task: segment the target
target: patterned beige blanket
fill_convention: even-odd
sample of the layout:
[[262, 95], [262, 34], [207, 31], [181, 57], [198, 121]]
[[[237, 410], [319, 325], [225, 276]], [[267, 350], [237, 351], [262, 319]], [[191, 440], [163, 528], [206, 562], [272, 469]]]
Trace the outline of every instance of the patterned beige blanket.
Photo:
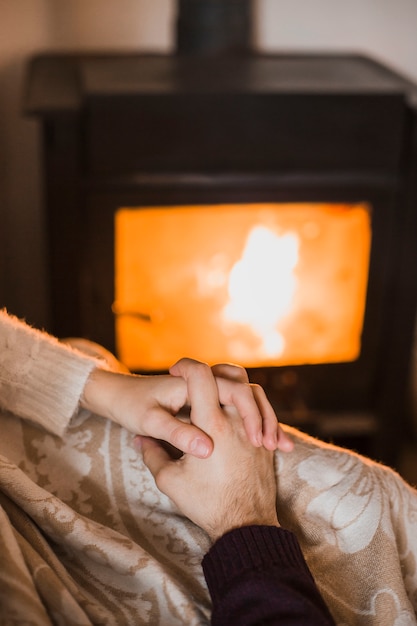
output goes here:
[[[177, 513], [170, 501], [159, 493], [139, 454], [131, 447], [131, 434], [102, 419], [84, 412], [74, 420], [64, 442], [10, 415], [1, 415], [2, 431], [0, 446], [0, 625], [86, 624], [137, 625], [206, 625], [210, 619], [210, 602], [199, 562], [209, 545], [205, 534]], [[295, 452], [288, 454], [277, 453], [278, 505], [281, 522], [296, 533], [311, 569], [338, 625], [403, 626], [416, 623], [417, 593], [417, 494], [393, 472], [363, 458], [321, 443], [289, 428], [295, 441]]]

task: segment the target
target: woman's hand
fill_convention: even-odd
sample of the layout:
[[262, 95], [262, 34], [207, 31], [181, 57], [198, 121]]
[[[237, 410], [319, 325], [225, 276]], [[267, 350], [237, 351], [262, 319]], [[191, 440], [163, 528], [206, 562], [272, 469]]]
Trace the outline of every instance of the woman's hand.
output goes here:
[[119, 424], [134, 434], [148, 436], [165, 441], [182, 451], [204, 458], [211, 454], [213, 447], [212, 439], [197, 427], [177, 419], [178, 414], [187, 403], [187, 385], [183, 379], [168, 375], [142, 376], [112, 372], [107, 370], [96, 369], [91, 374], [86, 384], [81, 402], [82, 406]]

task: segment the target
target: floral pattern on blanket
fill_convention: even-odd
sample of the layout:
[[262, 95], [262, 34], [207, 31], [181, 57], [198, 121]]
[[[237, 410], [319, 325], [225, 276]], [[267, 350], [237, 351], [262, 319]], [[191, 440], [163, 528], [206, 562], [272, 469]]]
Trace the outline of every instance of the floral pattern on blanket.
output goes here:
[[318, 495], [312, 499], [307, 508], [308, 517], [316, 517], [324, 525], [326, 541], [345, 553], [355, 553], [367, 547], [374, 537], [380, 524], [390, 532], [389, 520], [390, 512], [389, 494], [384, 488], [379, 478], [373, 472], [367, 471], [367, 464], [358, 464], [354, 456], [343, 456], [335, 459], [331, 467], [323, 460], [319, 454], [314, 454], [300, 463], [298, 467], [298, 476], [308, 484], [318, 490]]
[[293, 431], [296, 441], [295, 455], [280, 455], [278, 464], [279, 504], [282, 522], [297, 534], [304, 553], [318, 585], [338, 624], [366, 624], [403, 626], [416, 623], [417, 593], [417, 492], [400, 478], [398, 474], [386, 467], [355, 454], [318, 441]]
[[[0, 623], [21, 624], [96, 624], [209, 625], [211, 604], [199, 562], [209, 545], [206, 535], [178, 513], [173, 505], [156, 487], [139, 454], [131, 447], [131, 435], [107, 421], [84, 412], [74, 419], [63, 441], [11, 415], [1, 415], [3, 435], [0, 442]], [[296, 444], [293, 453], [277, 453], [278, 511], [283, 525], [296, 532], [307, 561], [338, 625], [403, 626], [416, 623], [417, 591], [417, 494], [395, 472], [354, 454], [320, 442], [289, 428]]]

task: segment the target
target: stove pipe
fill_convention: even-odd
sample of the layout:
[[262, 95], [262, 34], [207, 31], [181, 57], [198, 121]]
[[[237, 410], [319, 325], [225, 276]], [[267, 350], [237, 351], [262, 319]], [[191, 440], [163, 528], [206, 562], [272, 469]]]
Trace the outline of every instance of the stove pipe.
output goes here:
[[177, 54], [182, 55], [190, 55], [247, 54], [251, 52], [252, 36], [252, 0], [178, 0], [177, 25]]

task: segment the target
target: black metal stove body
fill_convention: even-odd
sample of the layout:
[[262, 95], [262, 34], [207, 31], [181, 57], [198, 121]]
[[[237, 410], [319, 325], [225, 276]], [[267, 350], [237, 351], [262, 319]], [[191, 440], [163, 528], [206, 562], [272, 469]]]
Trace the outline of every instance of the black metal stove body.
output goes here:
[[45, 55], [34, 58], [29, 68], [26, 111], [41, 118], [44, 140], [46, 215], [49, 229], [53, 333], [87, 336], [114, 350], [114, 321], [111, 309], [114, 297], [114, 213], [118, 207], [251, 202], [368, 202], [372, 207], [372, 247], [361, 355], [354, 363], [295, 367], [290, 375], [279, 367], [251, 373], [265, 385], [278, 409], [285, 381], [297, 379], [295, 393], [312, 414], [328, 415], [319, 423], [350, 424], [352, 416], [372, 430], [373, 454], [391, 463], [405, 425], [407, 385], [416, 305], [417, 279], [417, 143], [414, 86], [371, 60], [351, 55], [323, 56], [241, 54], [237, 55]]

